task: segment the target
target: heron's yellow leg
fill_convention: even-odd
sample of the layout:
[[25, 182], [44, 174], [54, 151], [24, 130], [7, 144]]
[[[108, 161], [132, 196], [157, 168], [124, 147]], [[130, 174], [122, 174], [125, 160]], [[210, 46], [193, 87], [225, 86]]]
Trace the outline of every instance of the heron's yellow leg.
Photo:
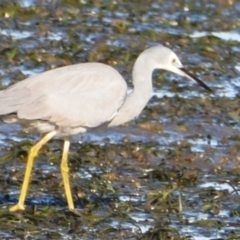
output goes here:
[[12, 211], [23, 210], [25, 209], [24, 204], [26, 196], [28, 189], [30, 179], [34, 160], [42, 146], [45, 144], [56, 135], [57, 132], [56, 131], [52, 131], [47, 134], [37, 143], [31, 147], [29, 152], [27, 162], [24, 179], [22, 186], [20, 195], [18, 203], [10, 208], [9, 210]]
[[73, 211], [74, 209], [74, 205], [71, 191], [69, 179], [69, 175], [68, 160], [68, 154], [70, 145], [70, 141], [68, 140], [66, 140], [64, 141], [63, 152], [61, 164], [61, 171], [64, 185], [66, 197], [67, 199], [69, 210]]

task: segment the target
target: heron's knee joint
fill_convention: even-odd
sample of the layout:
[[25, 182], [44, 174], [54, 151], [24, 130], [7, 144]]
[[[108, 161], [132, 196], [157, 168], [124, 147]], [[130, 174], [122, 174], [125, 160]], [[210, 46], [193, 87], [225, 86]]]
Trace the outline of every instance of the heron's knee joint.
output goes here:
[[69, 173], [69, 169], [68, 166], [67, 166], [63, 164], [61, 166], [61, 171], [67, 173]]
[[32, 148], [34, 147], [30, 148], [29, 152], [29, 156], [32, 156], [34, 159], [37, 155], [38, 151], [34, 148]]

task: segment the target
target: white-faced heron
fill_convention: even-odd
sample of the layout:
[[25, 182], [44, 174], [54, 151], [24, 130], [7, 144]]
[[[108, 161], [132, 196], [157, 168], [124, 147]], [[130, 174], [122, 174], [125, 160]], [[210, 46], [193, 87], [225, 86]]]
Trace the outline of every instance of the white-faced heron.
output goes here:
[[107, 65], [99, 63], [84, 63], [62, 67], [47, 71], [36, 76], [25, 79], [4, 90], [0, 91], [0, 114], [4, 118], [14, 118], [17, 122], [25, 124], [41, 133], [47, 134], [42, 139], [30, 148], [27, 163], [25, 175], [18, 203], [9, 209], [11, 211], [24, 210], [24, 204], [27, 192], [34, 160], [38, 153], [41, 147], [54, 137], [64, 137], [64, 143], [61, 164], [61, 170], [68, 206], [71, 211], [75, 211], [69, 182], [68, 155], [70, 143], [69, 136], [80, 133], [82, 134], [90, 129], [98, 128], [103, 125], [110, 127], [116, 126], [129, 121], [139, 115], [151, 97], [152, 85], [152, 74], [155, 69], [162, 69], [170, 71], [195, 81], [207, 90], [211, 92], [211, 89], [201, 81], [187, 72], [174, 52], [163, 46], [156, 46], [147, 49], [140, 54], [135, 63], [133, 69], [133, 90], [129, 92], [124, 78], [113, 68]]

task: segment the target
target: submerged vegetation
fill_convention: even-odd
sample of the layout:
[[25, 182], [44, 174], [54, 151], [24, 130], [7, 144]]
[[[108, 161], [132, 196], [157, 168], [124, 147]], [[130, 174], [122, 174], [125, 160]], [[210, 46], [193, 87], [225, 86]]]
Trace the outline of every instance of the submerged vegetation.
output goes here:
[[26, 212], [8, 213], [8, 207], [16, 202], [24, 173], [27, 152], [32, 143], [39, 139], [36, 133], [26, 133], [18, 126], [0, 123], [1, 203], [0, 210], [0, 235], [2, 239], [125, 239], [134, 240], [197, 239], [238, 239], [240, 235], [239, 217], [240, 213], [239, 183], [240, 179], [239, 74], [239, 44], [240, 38], [234, 30], [239, 28], [239, 3], [235, 1], [112, 1], [63, 1], [16, 0], [0, 2], [0, 78], [0, 90], [27, 77], [52, 68], [82, 62], [93, 61], [102, 62], [113, 66], [121, 72], [131, 87], [131, 72], [133, 63], [138, 55], [144, 48], [159, 43], [168, 46], [178, 53], [186, 68], [203, 80], [214, 89], [214, 94], [207, 93], [196, 84], [169, 73], [154, 73], [154, 90], [153, 97], [139, 118], [122, 127], [74, 138], [70, 155], [71, 182], [76, 206], [81, 212], [81, 217], [75, 215], [67, 210], [59, 167], [62, 144], [61, 140], [55, 140], [43, 148], [36, 162], [27, 202]]

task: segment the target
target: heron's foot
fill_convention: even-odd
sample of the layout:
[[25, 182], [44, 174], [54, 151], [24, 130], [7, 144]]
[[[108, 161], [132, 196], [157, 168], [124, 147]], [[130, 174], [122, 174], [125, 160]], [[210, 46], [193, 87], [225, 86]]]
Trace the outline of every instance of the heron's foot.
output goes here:
[[19, 203], [17, 203], [17, 204], [9, 208], [9, 210], [10, 212], [21, 211], [25, 210], [25, 208], [23, 204]]
[[76, 209], [69, 209], [72, 213], [78, 216], [82, 216], [82, 212]]

